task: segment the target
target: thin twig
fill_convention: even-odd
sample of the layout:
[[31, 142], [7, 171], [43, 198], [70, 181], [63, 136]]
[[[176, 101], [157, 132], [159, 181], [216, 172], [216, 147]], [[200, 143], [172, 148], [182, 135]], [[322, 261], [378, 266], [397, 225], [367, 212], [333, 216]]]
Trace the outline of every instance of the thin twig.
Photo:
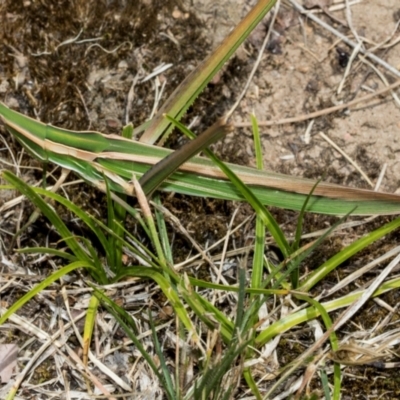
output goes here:
[[86, 129], [90, 130], [91, 129], [92, 121], [90, 117], [90, 114], [88, 109], [86, 105], [86, 103], [82, 94], [78, 87], [75, 84], [74, 86], [78, 93], [82, 103], [87, 117], [89, 122], [88, 128]]
[[346, 17], [348, 25], [354, 37], [357, 41], [359, 46], [360, 46], [360, 49], [364, 49], [364, 47], [362, 44], [362, 42], [356, 30], [353, 25], [352, 21], [352, 17], [350, 5], [349, 0], [345, 0], [345, 3]]
[[[317, 17], [317, 16], [303, 8], [303, 7], [294, 0], [288, 0], [293, 6], [296, 9], [301, 13], [306, 15], [309, 18], [315, 22], [320, 25], [333, 34], [338, 37], [344, 42], [350, 46], [350, 47], [355, 48], [357, 44], [341, 33]], [[386, 69], [394, 75], [400, 78], [400, 71], [395, 68], [386, 62], [369, 51], [360, 48], [360, 52], [372, 60]]]
[[[361, 56], [358, 57], [362, 60], [360, 61], [364, 62], [367, 65], [375, 72], [385, 85], [385, 86], [389, 86], [389, 83], [384, 75], [377, 67], [367, 60], [366, 59], [365, 57]], [[396, 93], [393, 91], [391, 91], [391, 94], [394, 100], [398, 107], [400, 107], [400, 100]]]
[[333, 147], [344, 157], [348, 160], [361, 175], [367, 182], [371, 187], [375, 187], [374, 186], [372, 182], [368, 177], [362, 170], [354, 160], [353, 160], [338, 146], [327, 136], [322, 132], [319, 132], [319, 135]]
[[[258, 126], [271, 126], [287, 124], [300, 122], [315, 118], [345, 109], [353, 106], [362, 102], [368, 101], [373, 98], [384, 94], [400, 86], [400, 79], [391, 85], [386, 87], [381, 90], [376, 92], [353, 100], [347, 103], [342, 104], [314, 112], [313, 113], [305, 114], [295, 117], [286, 118], [277, 120], [267, 121], [258, 121]], [[240, 123], [235, 123], [234, 126], [237, 127], [248, 127], [252, 126], [250, 122], [242, 122]]]
[[136, 74], [132, 81], [132, 83], [128, 92], [126, 103], [124, 119], [124, 124], [127, 125], [129, 124], [129, 117], [133, 101], [135, 93], [134, 89], [137, 83], [138, 79], [138, 74]]
[[268, 31], [265, 37], [262, 45], [259, 51], [258, 57], [248, 78], [244, 88], [237, 100], [230, 110], [229, 110], [227, 114], [227, 119], [231, 116], [240, 103], [247, 91], [257, 69], [260, 63], [266, 47], [269, 41], [273, 28], [275, 21], [279, 11], [280, 5], [280, 0], [278, 0], [275, 5], [275, 11], [273, 15], [269, 26]]
[[384, 163], [384, 164], [379, 175], [378, 179], [374, 188], [374, 191], [379, 191], [379, 189], [382, 183], [382, 181], [386, 172], [387, 166], [388, 166], [387, 163]]
[[127, 44], [128, 44], [130, 49], [134, 48], [132, 42], [126, 41], [122, 43], [118, 45], [118, 46], [111, 50], [108, 50], [96, 43], [92, 45], [91, 45], [86, 49], [85, 54], [84, 56], [86, 57], [90, 50], [95, 47], [99, 47], [101, 50], [107, 54], [112, 54], [119, 50], [121, 47]]

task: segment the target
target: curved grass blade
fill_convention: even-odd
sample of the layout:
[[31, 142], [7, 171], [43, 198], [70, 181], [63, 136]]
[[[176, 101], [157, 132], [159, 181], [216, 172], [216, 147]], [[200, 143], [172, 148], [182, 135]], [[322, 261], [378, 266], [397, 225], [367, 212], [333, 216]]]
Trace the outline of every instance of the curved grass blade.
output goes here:
[[57, 194], [42, 188], [31, 188], [9, 171], [4, 171], [3, 176], [7, 181], [11, 183], [35, 205], [46, 217], [54, 226], [62, 238], [78, 260], [85, 260], [88, 262], [93, 262], [98, 267], [96, 270], [97, 279], [99, 282], [106, 283], [107, 279], [102, 268], [97, 256], [89, 242], [82, 238], [80, 239], [86, 242], [86, 246], [90, 253], [90, 257], [82, 248], [77, 241], [78, 237], [72, 234], [58, 215], [39, 195], [42, 195], [55, 200], [67, 208], [82, 220], [94, 233], [100, 242], [109, 260], [110, 260], [110, 247], [105, 236], [98, 225], [98, 221], [78, 207], [73, 203], [67, 199]]
[[396, 229], [400, 227], [400, 218], [396, 218], [395, 220], [381, 227], [359, 239], [336, 254], [324, 263], [304, 280], [300, 284], [298, 290], [304, 292], [308, 292], [314, 285], [320, 281], [330, 272], [342, 263], [359, 252], [370, 244], [376, 241]]
[[55, 211], [27, 184], [8, 171], [2, 171], [2, 177], [10, 183], [33, 203], [35, 207], [39, 208], [41, 211], [57, 230], [68, 246], [78, 259], [90, 263], [90, 259], [86, 253], [79, 244], [72, 233], [69, 230]]
[[94, 269], [94, 266], [92, 264], [85, 261], [76, 261], [56, 271], [40, 283], [10, 306], [10, 307], [0, 318], [0, 325], [2, 325], [9, 317], [11, 315], [17, 311], [23, 306], [31, 299], [37, 294], [43, 290], [55, 281], [66, 275], [71, 272], [79, 268], [83, 268]]
[[57, 256], [57, 257], [65, 259], [71, 262], [77, 261], [77, 257], [66, 252], [55, 249], [44, 247], [31, 247], [33, 248], [29, 248], [17, 249], [16, 251], [17, 253], [26, 254], [47, 254]]
[[[290, 256], [290, 246], [278, 224], [269, 212], [252, 192], [230, 168], [216, 157], [212, 152], [207, 149], [203, 150], [207, 155], [223, 172], [235, 186], [254, 209], [272, 235], [279, 247], [285, 257]], [[168, 116], [166, 117], [183, 132], [190, 137], [194, 136], [192, 132], [179, 122]]]
[[[262, 346], [278, 334], [286, 332], [291, 328], [297, 325], [315, 318], [320, 315], [317, 309], [311, 307], [289, 315], [272, 324], [258, 335], [256, 339], [256, 346]], [[327, 312], [330, 312], [348, 306], [361, 297], [364, 291], [357, 291], [359, 292], [351, 293], [338, 299], [337, 299], [321, 304]], [[400, 288], [400, 278], [396, 278], [386, 282], [374, 293], [373, 297], [376, 297], [391, 290]]]
[[[304, 301], [306, 301], [312, 306], [317, 309], [321, 316], [327, 330], [331, 329], [332, 321], [329, 315], [321, 303], [307, 296], [299, 294], [301, 295], [296, 295], [296, 297]], [[341, 371], [339, 363], [334, 362], [334, 379], [333, 400], [339, 400], [340, 396], [341, 376]], [[336, 352], [339, 348], [337, 336], [335, 331], [332, 331], [329, 336], [330, 340], [331, 347], [333, 352]], [[330, 398], [330, 395], [328, 391], [326, 398]], [[323, 376], [326, 377], [326, 373], [324, 372]], [[324, 390], [327, 386], [329, 385], [324, 385]]]

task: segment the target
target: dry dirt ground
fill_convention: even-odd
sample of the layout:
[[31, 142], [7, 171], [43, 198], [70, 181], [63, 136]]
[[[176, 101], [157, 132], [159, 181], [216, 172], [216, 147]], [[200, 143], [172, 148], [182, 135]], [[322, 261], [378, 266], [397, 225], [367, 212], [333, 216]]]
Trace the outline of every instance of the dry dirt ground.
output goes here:
[[[304, 115], [330, 106], [348, 102], [356, 96], [362, 96], [386, 86], [379, 74], [383, 74], [390, 83], [399, 78], [400, 52], [396, 31], [399, 18], [399, 4], [394, 0], [376, 2], [363, 1], [351, 6], [351, 25], [361, 40], [370, 45], [382, 45], [381, 57], [397, 71], [397, 77], [379, 65], [363, 63], [356, 57], [344, 81], [346, 62], [354, 50], [325, 29], [306, 18], [301, 18], [293, 9], [283, 4], [275, 26], [275, 30], [255, 77], [234, 118], [239, 123], [247, 120], [252, 110], [261, 122]], [[319, 132], [324, 133], [351, 157], [374, 183], [383, 167], [388, 164], [381, 188], [385, 191], [396, 191], [400, 186], [400, 119], [399, 102], [395, 103], [390, 96], [376, 100], [376, 105], [368, 107], [365, 103], [358, 105], [359, 110], [342, 112], [317, 118], [309, 131], [310, 138], [305, 142], [305, 134], [311, 120], [294, 124], [286, 124], [262, 129], [266, 168], [306, 176], [311, 176], [329, 170], [327, 178], [340, 183], [370, 186], [366, 180], [358, 182], [352, 166], [320, 136]], [[216, 41], [225, 34], [230, 24], [237, 22], [249, 7], [248, 2], [242, 2], [244, 7], [232, 6], [232, 2], [225, 0], [217, 5], [203, 1], [195, 2], [194, 7], [202, 11], [207, 16], [211, 30], [216, 29]], [[315, 14], [339, 31], [344, 33], [348, 24], [344, 10], [330, 13], [335, 20], [320, 13]], [[261, 26], [249, 41], [258, 49], [264, 38], [266, 29]], [[238, 54], [247, 63], [240, 74], [245, 80], [249, 67], [249, 53], [246, 47]], [[334, 1], [308, 1], [305, 5], [331, 5], [334, 11]], [[239, 131], [237, 135], [250, 137], [250, 131]], [[245, 151], [253, 157], [250, 140]], [[234, 96], [233, 88], [227, 88], [227, 94]], [[214, 15], [221, 19], [222, 23], [215, 22]], [[238, 144], [236, 135], [232, 140]]]
[[[0, 100], [22, 112], [66, 129], [90, 129], [116, 134], [127, 121], [139, 124], [149, 117], [157, 104], [155, 96], [165, 83], [160, 103], [169, 95], [177, 84], [205, 57], [246, 13], [255, 2], [250, 0], [222, 0], [218, 2], [205, 0], [169, 1], [104, 2], [82, 1], [16, 1], [4, 0], [0, 3]], [[350, 1], [350, 9], [339, 8], [345, 3], [326, 0], [303, 1], [319, 18], [357, 43], [357, 38], [368, 47], [379, 46], [375, 54], [395, 69], [394, 73], [373, 61], [356, 56], [346, 72], [353, 49], [323, 27], [296, 12], [290, 2], [282, 2], [271, 37], [249, 89], [232, 117], [237, 126], [234, 133], [214, 147], [226, 160], [251, 165], [255, 162], [250, 129], [245, 127], [253, 110], [260, 123], [300, 116], [341, 104], [377, 91], [399, 79], [400, 49], [398, 26], [400, 19], [400, 5], [397, 0], [370, 0]], [[303, 121], [261, 127], [266, 169], [315, 178], [325, 175], [327, 181], [360, 187], [374, 186], [382, 172], [380, 190], [394, 192], [400, 188], [400, 102], [388, 94], [357, 105], [357, 110], [344, 110]], [[232, 106], [249, 76], [271, 20], [270, 15], [208, 87], [189, 111], [185, 121], [201, 131]], [[220, 202], [212, 203], [178, 198], [169, 201], [171, 206], [198, 241], [214, 241], [220, 237], [231, 217], [233, 205]], [[396, 374], [371, 367], [355, 367], [348, 370], [343, 389], [343, 398], [399, 398], [400, 386]], [[0, 167], [16, 171], [13, 155], [20, 165], [23, 178], [32, 183], [41, 179], [41, 165], [27, 156], [3, 130], [4, 145], [0, 150]], [[51, 398], [51, 390], [60, 388], [54, 382], [41, 391], [40, 383], [53, 379], [54, 371], [48, 366], [41, 370], [37, 368], [31, 377], [29, 389], [23, 389], [19, 398]], [[12, 209], [1, 217], [2, 252], [8, 246], [21, 214], [25, 222], [32, 209], [27, 205], [23, 208]], [[83, 184], [66, 189], [71, 197], [91, 209], [101, 209], [102, 195]], [[380, 318], [381, 309], [373, 305], [354, 319], [354, 328], [370, 329]], [[40, 219], [27, 236], [22, 237], [22, 247], [35, 245], [46, 225]], [[341, 154], [324, 139], [321, 132], [335, 142], [362, 170], [370, 182]], [[19, 336], [20, 329], [11, 326], [0, 331], [0, 340]], [[316, 230], [331, 221], [310, 216], [308, 223]], [[145, 79], [157, 66], [173, 64], [155, 78]], [[24, 274], [34, 265], [16, 266], [20, 259], [13, 257], [13, 267]], [[31, 315], [47, 305], [46, 301], [40, 300], [30, 308]], [[288, 226], [293, 223], [293, 214], [276, 214]], [[134, 84], [133, 107], [126, 109], [127, 96]], [[337, 250], [332, 242], [326, 254], [319, 254], [315, 263]], [[7, 307], [20, 293], [19, 289], [7, 294]], [[1, 192], [0, 205], [16, 193]], [[172, 148], [181, 145], [177, 135], [168, 142]], [[398, 237], [391, 237], [382, 247], [397, 243]], [[377, 257], [380, 253], [377, 245], [367, 257]], [[384, 299], [395, 308], [398, 298]], [[48, 320], [35, 321], [47, 328]], [[8, 263], [0, 266], [8, 273]], [[21, 344], [29, 340], [27, 336], [21, 338]], [[355, 237], [364, 232], [350, 232]], [[372, 318], [372, 310], [378, 310], [377, 314]], [[144, 378], [141, 389], [147, 388]]]

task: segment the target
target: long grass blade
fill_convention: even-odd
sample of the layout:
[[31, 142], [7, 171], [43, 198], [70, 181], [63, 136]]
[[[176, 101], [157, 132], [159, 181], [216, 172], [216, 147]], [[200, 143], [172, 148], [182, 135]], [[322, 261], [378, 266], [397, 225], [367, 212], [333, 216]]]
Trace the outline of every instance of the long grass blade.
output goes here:
[[[267, 209], [262, 204], [252, 191], [233, 171], [209, 150], [205, 149], [204, 151], [214, 164], [218, 166], [229, 179], [236, 188], [254, 209], [267, 228], [268, 228], [285, 257], [289, 256], [290, 252], [290, 247], [281, 229], [278, 224]], [[193, 136], [192, 132], [179, 122], [167, 116], [178, 128], [188, 136]]]
[[161, 135], [165, 133], [164, 139], [171, 130], [172, 126], [170, 121], [165, 120], [163, 114], [168, 114], [179, 120], [181, 117], [202, 91], [215, 74], [231, 56], [262, 19], [267, 12], [272, 8], [277, 0], [259, 0], [258, 2], [247, 15], [235, 28], [230, 34], [211, 55], [198, 66], [176, 89], [157, 114], [139, 141], [151, 144], [155, 143]]
[[[258, 335], [256, 339], [256, 346], [262, 346], [277, 335], [286, 332], [291, 328], [302, 323], [316, 318], [320, 315], [317, 309], [313, 307], [308, 308], [289, 315], [272, 324]], [[348, 306], [357, 300], [363, 295], [364, 291], [359, 291], [354, 293], [351, 293], [340, 298], [327, 302], [321, 304], [327, 312], [330, 312]], [[376, 297], [391, 290], [400, 288], [400, 279], [396, 278], [382, 284], [380, 288], [372, 296]]]
[[400, 228], [400, 218], [396, 218], [396, 219], [370, 233], [354, 242], [336, 254], [324, 263], [307, 277], [300, 285], [298, 289], [299, 291], [308, 292], [315, 284], [319, 282], [330, 272], [342, 263], [369, 245], [396, 229]]
[[56, 271], [37, 285], [27, 293], [10, 306], [10, 307], [0, 318], [0, 325], [2, 325], [11, 315], [17, 311], [36, 295], [42, 291], [51, 284], [55, 281], [66, 275], [74, 270], [82, 268], [93, 269], [93, 265], [85, 261], [76, 261]]

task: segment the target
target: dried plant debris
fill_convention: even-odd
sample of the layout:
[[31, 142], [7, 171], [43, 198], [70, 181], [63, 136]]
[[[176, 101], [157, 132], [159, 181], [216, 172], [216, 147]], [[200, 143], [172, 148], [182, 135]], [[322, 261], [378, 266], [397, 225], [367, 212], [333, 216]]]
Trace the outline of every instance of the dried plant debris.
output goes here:
[[[155, 105], [155, 88], [166, 84], [160, 103], [209, 51], [213, 30], [206, 31], [202, 20], [230, 27], [230, 18], [219, 19], [212, 2], [200, 1], [207, 12], [199, 19], [190, 6], [184, 8], [179, 0], [91, 1], [4, 1], [0, 5], [0, 99], [14, 108], [52, 124], [71, 129], [93, 129], [105, 132], [118, 132], [127, 119], [137, 125], [148, 118]], [[20, 347], [30, 345], [19, 354], [18, 365], [28, 370], [16, 376], [24, 382], [18, 394], [22, 398], [38, 397], [48, 399], [65, 395], [71, 398], [88, 398], [88, 379], [95, 395], [111, 398], [131, 393], [130, 398], [163, 398], [162, 389], [156, 377], [114, 318], [103, 309], [98, 313], [88, 376], [83, 374], [80, 338], [91, 292], [84, 282], [85, 276], [70, 274], [61, 284], [54, 284], [15, 315], [6, 334], [0, 330], [1, 339], [10, 339]], [[267, 121], [314, 112], [381, 89], [385, 86], [372, 69], [356, 57], [340, 97], [335, 93], [354, 50], [283, 2], [274, 26], [274, 31], [258, 73], [238, 111], [241, 121], [248, 121], [248, 114], [254, 110], [259, 119]], [[361, 187], [366, 184], [342, 155], [320, 139], [319, 131], [323, 131], [354, 159], [375, 183], [385, 162], [390, 163], [386, 187], [395, 190], [398, 173], [398, 111], [388, 97], [378, 97], [378, 109], [371, 107], [358, 111], [343, 109], [335, 114], [317, 117], [307, 133], [309, 121], [262, 128], [266, 167], [291, 174], [318, 178], [324, 174], [328, 181]], [[176, 221], [168, 220], [168, 232], [178, 270], [207, 281], [237, 283], [238, 265], [245, 265], [250, 276], [252, 256], [247, 245], [254, 243], [254, 220], [251, 208], [242, 204], [236, 214], [236, 204], [163, 194], [162, 203], [176, 217]], [[338, 333], [340, 346], [337, 353], [323, 348], [321, 361], [330, 367], [333, 359], [343, 364], [343, 398], [397, 398], [399, 394], [398, 373], [399, 290], [394, 290], [366, 303], [352, 320]], [[133, 316], [144, 344], [158, 363], [148, 319], [150, 311], [171, 372], [176, 368], [176, 352], [185, 353], [188, 368], [182, 382], [191, 384], [201, 362], [198, 353], [179, 338], [171, 305], [155, 284], [132, 280], [107, 287], [106, 293]], [[0, 225], [2, 308], [10, 305], [62, 264], [54, 257], [7, 255], [5, 250], [12, 234], [34, 210], [26, 202], [0, 213]], [[218, 115], [234, 101], [251, 67], [255, 51], [261, 46], [271, 21], [270, 15], [253, 35], [242, 56], [235, 57], [226, 68], [208, 87], [189, 111], [187, 118], [204, 117], [197, 127]], [[399, 241], [399, 232], [393, 232], [345, 263], [311, 294], [337, 297], [363, 286], [377, 275], [375, 268], [380, 268]], [[282, 335], [279, 340], [261, 349], [262, 356], [254, 361], [253, 373], [262, 391], [276, 379], [275, 373], [309, 348], [317, 338], [315, 326], [302, 325]], [[352, 7], [354, 27], [373, 43], [366, 42], [367, 48], [392, 37], [376, 54], [399, 66], [397, 34], [392, 28], [400, 18], [394, 1], [380, 12], [388, 12], [387, 27], [377, 32], [386, 23], [364, 23], [379, 14], [371, 11], [367, 19], [363, 9]], [[304, 273], [312, 271], [351, 242], [388, 222], [390, 218], [367, 220], [356, 219], [329, 239], [304, 262]], [[20, 147], [4, 136], [10, 151], [1, 149], [0, 160], [21, 172], [25, 180], [37, 183], [42, 177], [41, 166], [29, 157], [19, 158]], [[253, 153], [250, 131], [240, 132], [215, 147], [226, 159], [245, 164], [252, 163]], [[72, 200], [94, 215], [105, 218], [106, 208], [103, 195], [81, 183], [66, 189]], [[44, 218], [40, 218], [21, 239], [21, 247], [51, 244], [64, 246]], [[309, 11], [342, 30], [347, 29], [329, 16], [346, 23], [345, 7], [336, 12], [337, 1], [311, 0], [302, 2]], [[265, 304], [265, 324], [281, 319], [293, 304], [293, 298], [274, 298]], [[306, 215], [304, 229], [310, 241], [336, 222], [337, 218]], [[208, 290], [203, 294], [227, 315], [234, 316], [236, 304], [234, 295]], [[270, 210], [288, 235], [295, 232], [297, 213], [274, 209]], [[74, 235], [96, 240], [60, 206], [57, 210]], [[322, 399], [320, 381], [313, 376], [309, 391]], [[271, 245], [266, 254], [271, 263], [280, 263], [280, 257]], [[6, 374], [0, 346], [0, 375], [2, 384], [11, 378]], [[142, 239], [141, 230], [130, 220], [126, 229]], [[228, 2], [226, 7], [246, 7], [248, 0]], [[210, 353], [223, 354], [223, 344], [217, 340]], [[305, 382], [315, 364], [310, 365], [303, 380], [302, 369], [297, 376]], [[238, 366], [232, 370], [235, 385], [240, 382]], [[362, 7], [372, 10], [379, 5], [364, 1]], [[346, 285], [340, 285], [350, 274], [356, 278]], [[290, 380], [280, 394], [294, 386]], [[170, 144], [180, 146], [177, 138], [172, 137]], [[126, 260], [141, 261], [126, 253]], [[14, 151], [15, 164], [7, 155]], [[367, 265], [367, 274], [357, 275]], [[394, 80], [384, 71], [390, 83]]]
[[304, 0], [303, 2], [303, 6], [307, 9], [311, 9], [317, 7], [323, 9], [331, 5], [332, 4], [332, 0]]
[[3, 383], [8, 383], [11, 377], [16, 371], [17, 364], [17, 360], [18, 346], [14, 344], [0, 344], [0, 383], [5, 384]]

